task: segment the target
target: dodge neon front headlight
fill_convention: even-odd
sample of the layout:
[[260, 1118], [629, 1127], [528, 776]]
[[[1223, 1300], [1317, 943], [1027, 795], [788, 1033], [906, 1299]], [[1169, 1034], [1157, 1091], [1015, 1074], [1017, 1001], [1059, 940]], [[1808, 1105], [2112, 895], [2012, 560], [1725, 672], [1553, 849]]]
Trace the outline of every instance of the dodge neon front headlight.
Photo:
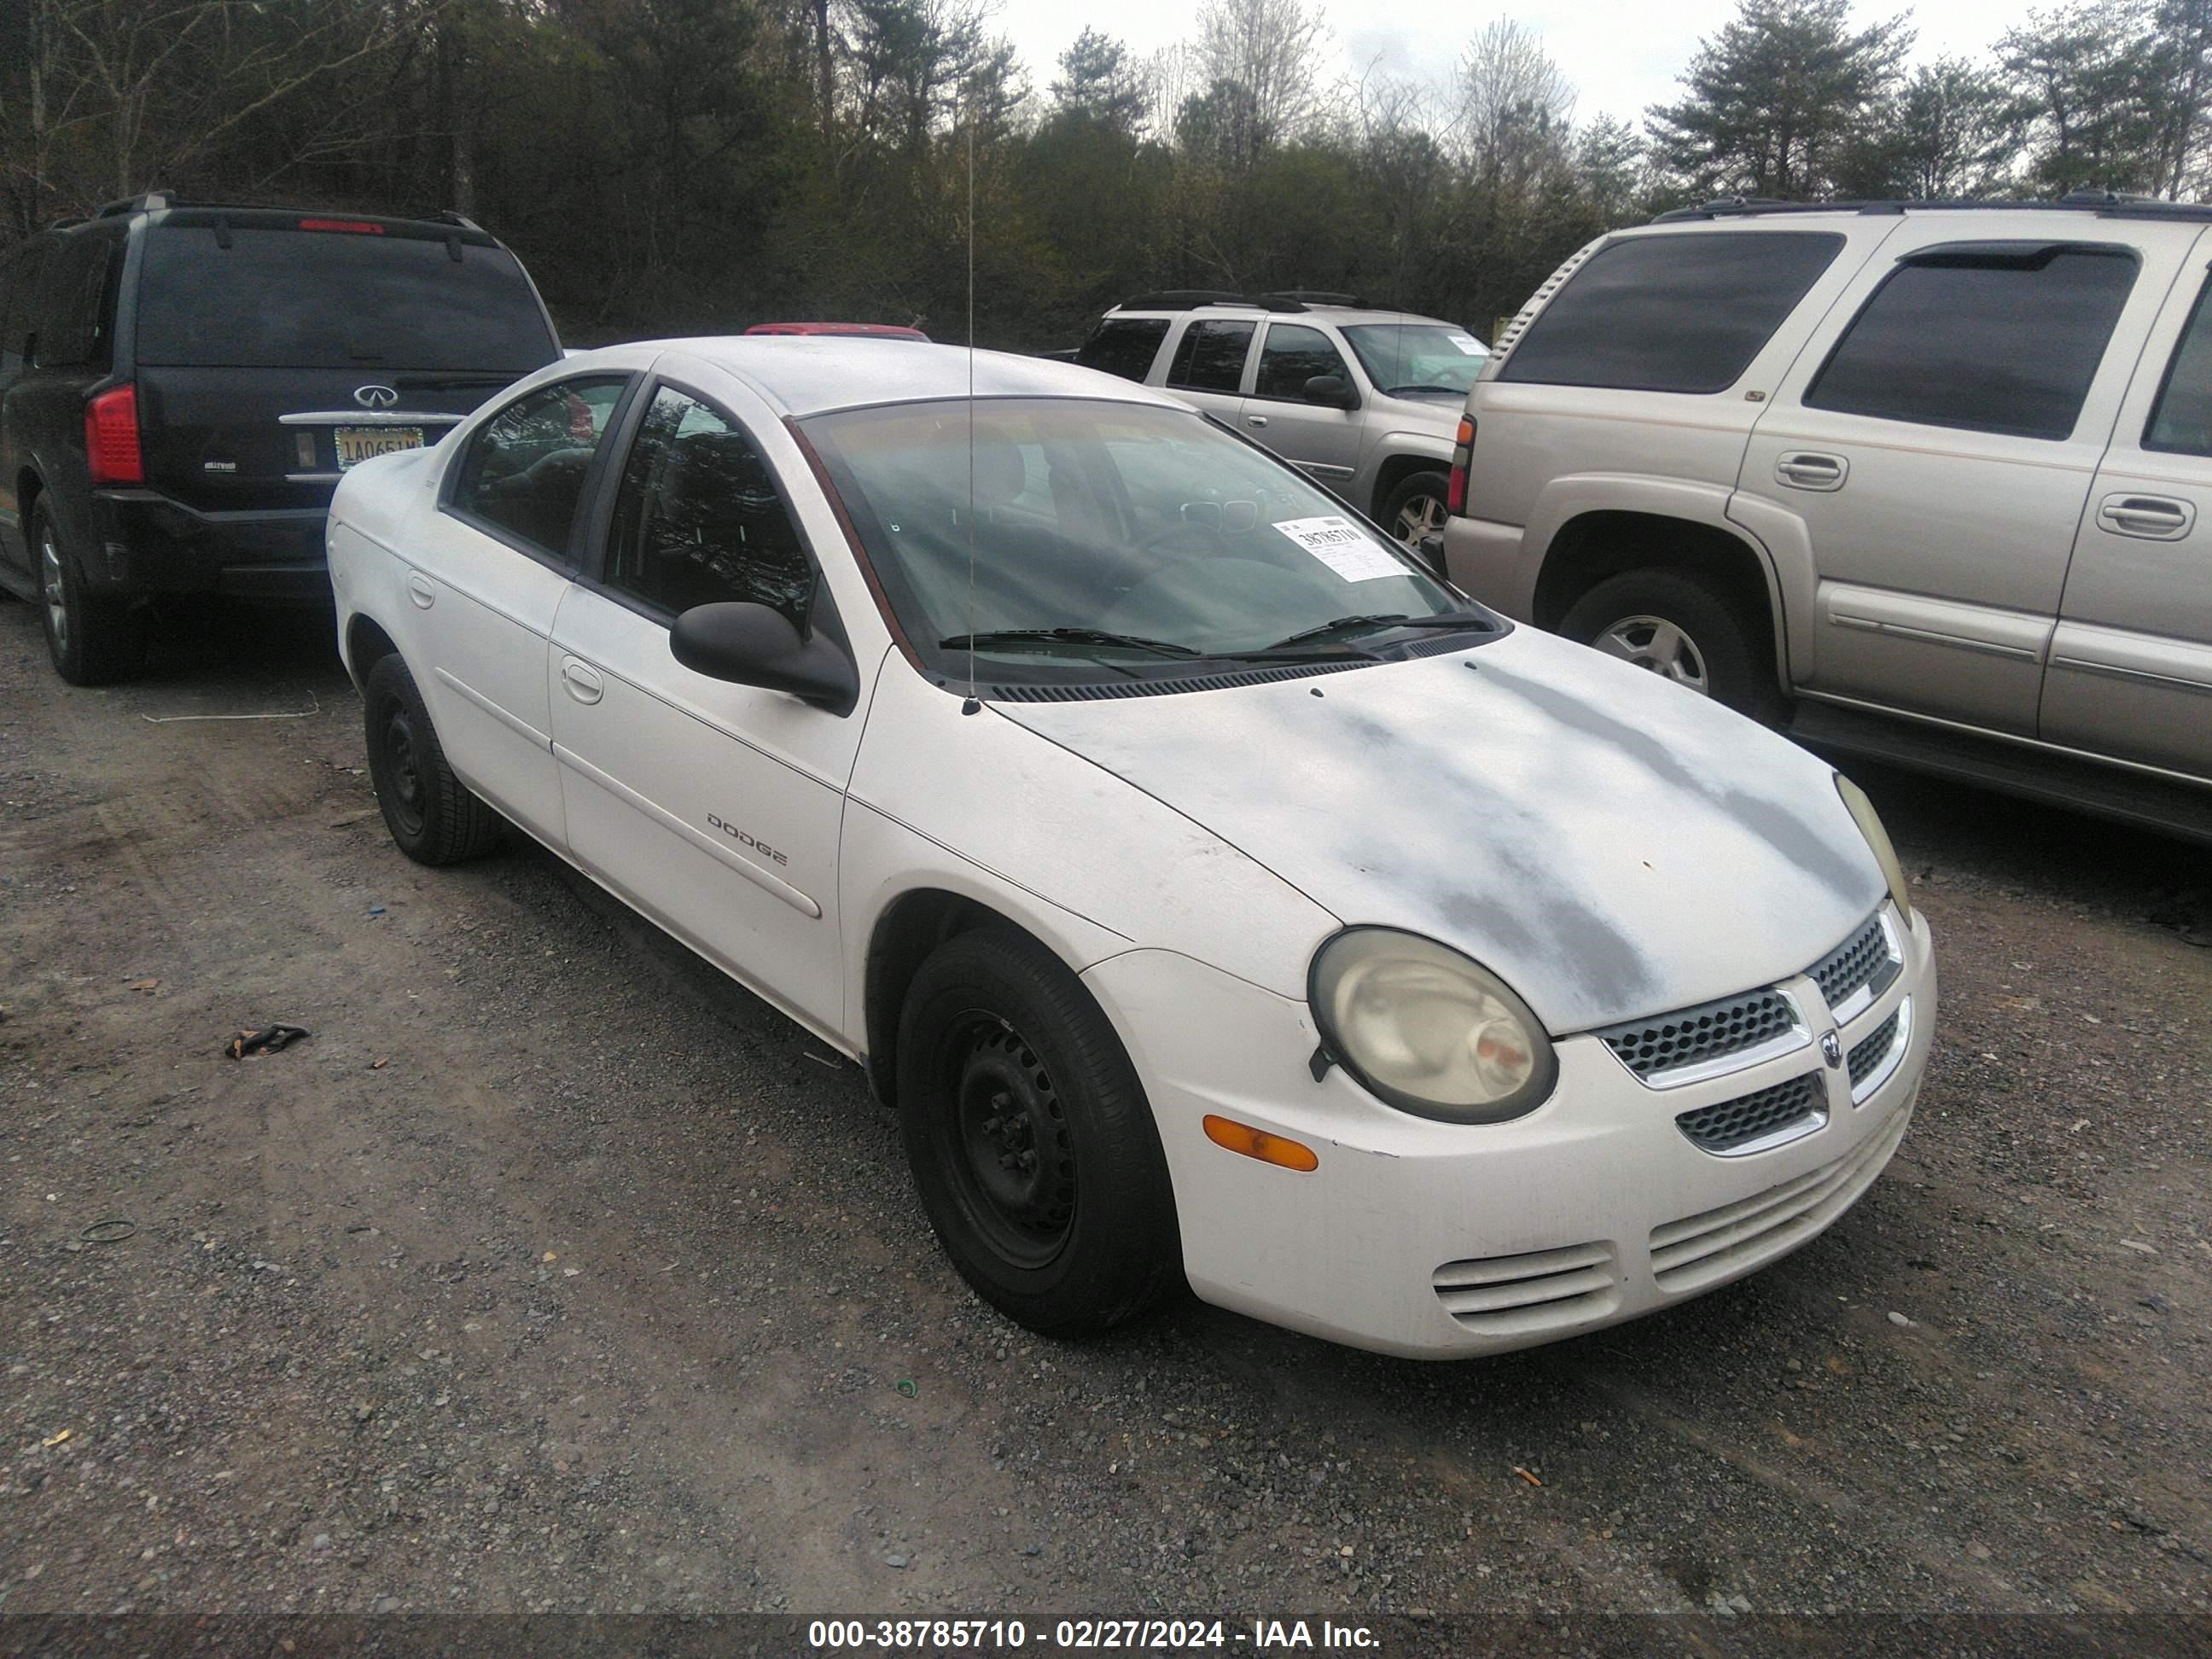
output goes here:
[[1460, 953], [1426, 938], [1376, 926], [1338, 933], [1317, 951], [1310, 971], [1310, 996], [1325, 1051], [1377, 1097], [1398, 1109], [1431, 1119], [1468, 1123], [1496, 1122], [1523, 1115], [1547, 1098], [1557, 1078], [1557, 1060], [1551, 1042], [1528, 1007], [1502, 981]]
[[1871, 800], [1858, 786], [1838, 772], [1834, 780], [1840, 796], [1864, 836], [1887, 883], [1891, 897], [1909, 927], [1912, 912], [1905, 875], [1892, 843]]

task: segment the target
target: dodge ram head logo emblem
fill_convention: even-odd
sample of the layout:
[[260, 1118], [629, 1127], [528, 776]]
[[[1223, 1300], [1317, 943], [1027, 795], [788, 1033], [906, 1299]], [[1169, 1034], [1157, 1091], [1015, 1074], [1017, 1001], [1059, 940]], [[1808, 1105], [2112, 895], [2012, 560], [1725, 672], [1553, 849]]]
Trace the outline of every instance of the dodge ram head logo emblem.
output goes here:
[[1832, 1068], [1839, 1066], [1843, 1060], [1843, 1050], [1838, 1034], [1832, 1030], [1822, 1036], [1820, 1045], [1821, 1053], [1826, 1064]]
[[395, 388], [380, 384], [369, 384], [356, 388], [352, 395], [356, 403], [368, 409], [390, 409], [397, 404], [398, 394]]

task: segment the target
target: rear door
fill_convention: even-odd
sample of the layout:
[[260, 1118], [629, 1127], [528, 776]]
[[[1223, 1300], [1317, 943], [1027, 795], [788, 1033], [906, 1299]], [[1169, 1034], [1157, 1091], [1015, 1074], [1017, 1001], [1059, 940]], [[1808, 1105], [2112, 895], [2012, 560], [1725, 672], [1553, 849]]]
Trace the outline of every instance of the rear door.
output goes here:
[[1809, 661], [1792, 663], [1801, 690], [2017, 735], [2034, 736], [2043, 670], [2077, 526], [2136, 356], [2174, 274], [2185, 239], [2142, 236], [2128, 222], [2056, 213], [2007, 216], [1999, 236], [1987, 221], [1956, 215], [1910, 218], [1867, 265], [1781, 384], [1746, 447], [1732, 515], [1771, 528], [1775, 518], [1802, 527], [1816, 577]]
[[1270, 320], [1253, 378], [1251, 393], [1242, 403], [1243, 425], [1247, 433], [1326, 485], [1340, 489], [1351, 482], [1357, 471], [1364, 429], [1361, 411], [1311, 402], [1304, 392], [1307, 380], [1316, 376], [1340, 375], [1349, 386], [1358, 383], [1330, 336], [1315, 326], [1278, 319]]
[[1179, 398], [1223, 422], [1234, 424], [1241, 407], [1245, 370], [1258, 326], [1256, 318], [1195, 317], [1188, 320], [1175, 343], [1165, 372], [1164, 386]]
[[26, 447], [21, 430], [22, 416], [10, 394], [26, 368], [25, 347], [31, 327], [32, 304], [40, 273], [52, 246], [51, 238], [33, 238], [14, 252], [0, 276], [0, 562], [20, 576], [28, 576], [29, 562], [16, 483], [24, 470]]
[[149, 486], [200, 512], [324, 507], [342, 472], [375, 453], [431, 443], [507, 384], [559, 355], [534, 292], [514, 258], [479, 232], [277, 214], [173, 210], [149, 225], [137, 293], [134, 355]]
[[2212, 277], [2205, 272], [2211, 234], [2199, 239], [2151, 335], [2089, 495], [2067, 577], [2043, 688], [2039, 735], [2046, 741], [2212, 779]]

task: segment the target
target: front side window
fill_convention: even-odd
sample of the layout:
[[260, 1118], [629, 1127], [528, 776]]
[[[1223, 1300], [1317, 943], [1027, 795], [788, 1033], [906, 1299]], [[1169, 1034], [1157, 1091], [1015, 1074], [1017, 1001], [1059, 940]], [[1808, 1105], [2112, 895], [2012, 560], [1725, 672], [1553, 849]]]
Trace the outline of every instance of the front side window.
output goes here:
[[1803, 397], [1806, 406], [1901, 422], [2055, 441], [2069, 437], [2138, 268], [2133, 257], [2121, 250], [2091, 246], [1992, 245], [1983, 250], [1966, 246], [1925, 251], [1890, 274], [1856, 317]]
[[1240, 389], [1243, 367], [1255, 325], [1253, 321], [1204, 319], [1194, 321], [1184, 333], [1165, 383], [1172, 388], [1234, 393]]
[[1102, 321], [1078, 350], [1076, 361], [1082, 365], [1139, 383], [1144, 381], [1170, 329], [1169, 320], [1163, 318], [1108, 319]]
[[614, 507], [604, 581], [607, 586], [672, 615], [704, 604], [735, 601], [768, 605], [803, 629], [814, 585], [813, 568], [767, 465], [744, 431], [711, 405], [665, 385], [654, 394], [624, 467]]
[[[1351, 618], [1465, 617], [1459, 599], [1301, 473], [1188, 410], [1107, 402], [1003, 399], [970, 405], [952, 402], [852, 410], [810, 418], [804, 428], [830, 473], [907, 637], [933, 672], [964, 678], [971, 637], [981, 673], [996, 678], [1110, 680], [1152, 673], [1189, 673], [1192, 660], [1259, 651], [1341, 651], [1343, 646], [1291, 639]], [[1364, 623], [1355, 641], [1363, 649], [1418, 636]], [[1465, 624], [1479, 632], [1494, 625], [1485, 615]]]
[[1732, 386], [1845, 243], [1833, 233], [1729, 231], [1665, 234], [1625, 238], [1593, 254], [1540, 313], [1499, 371], [1502, 380], [1703, 394], [1717, 393]]
[[2206, 302], [2212, 295], [2211, 280], [2196, 298], [2188, 322], [2176, 348], [2142, 439], [2143, 448], [2201, 456], [2212, 456], [2212, 307]]
[[1463, 398], [1478, 379], [1489, 356], [1487, 348], [1470, 333], [1442, 324], [1406, 322], [1346, 326], [1344, 333], [1374, 385], [1389, 396], [1443, 392]]
[[1300, 325], [1277, 323], [1270, 325], [1255, 379], [1255, 397], [1304, 402], [1307, 380], [1316, 376], [1334, 375], [1349, 379], [1342, 357], [1327, 336], [1317, 329]]
[[556, 382], [529, 392], [503, 408], [471, 436], [449, 498], [451, 506], [550, 559], [566, 561], [582, 490], [599, 445], [628, 381], [625, 376], [596, 376]]

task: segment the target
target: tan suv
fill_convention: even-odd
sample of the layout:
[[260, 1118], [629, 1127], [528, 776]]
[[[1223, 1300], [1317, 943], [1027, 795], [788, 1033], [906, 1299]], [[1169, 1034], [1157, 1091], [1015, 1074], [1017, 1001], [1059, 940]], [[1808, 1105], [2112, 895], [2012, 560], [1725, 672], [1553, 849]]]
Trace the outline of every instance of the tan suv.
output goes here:
[[2212, 210], [2099, 195], [2029, 206], [1709, 204], [1599, 240], [1553, 274], [1504, 332], [1467, 402], [1443, 550], [1454, 580], [1490, 605], [1634, 662], [1813, 741], [2212, 839]]

